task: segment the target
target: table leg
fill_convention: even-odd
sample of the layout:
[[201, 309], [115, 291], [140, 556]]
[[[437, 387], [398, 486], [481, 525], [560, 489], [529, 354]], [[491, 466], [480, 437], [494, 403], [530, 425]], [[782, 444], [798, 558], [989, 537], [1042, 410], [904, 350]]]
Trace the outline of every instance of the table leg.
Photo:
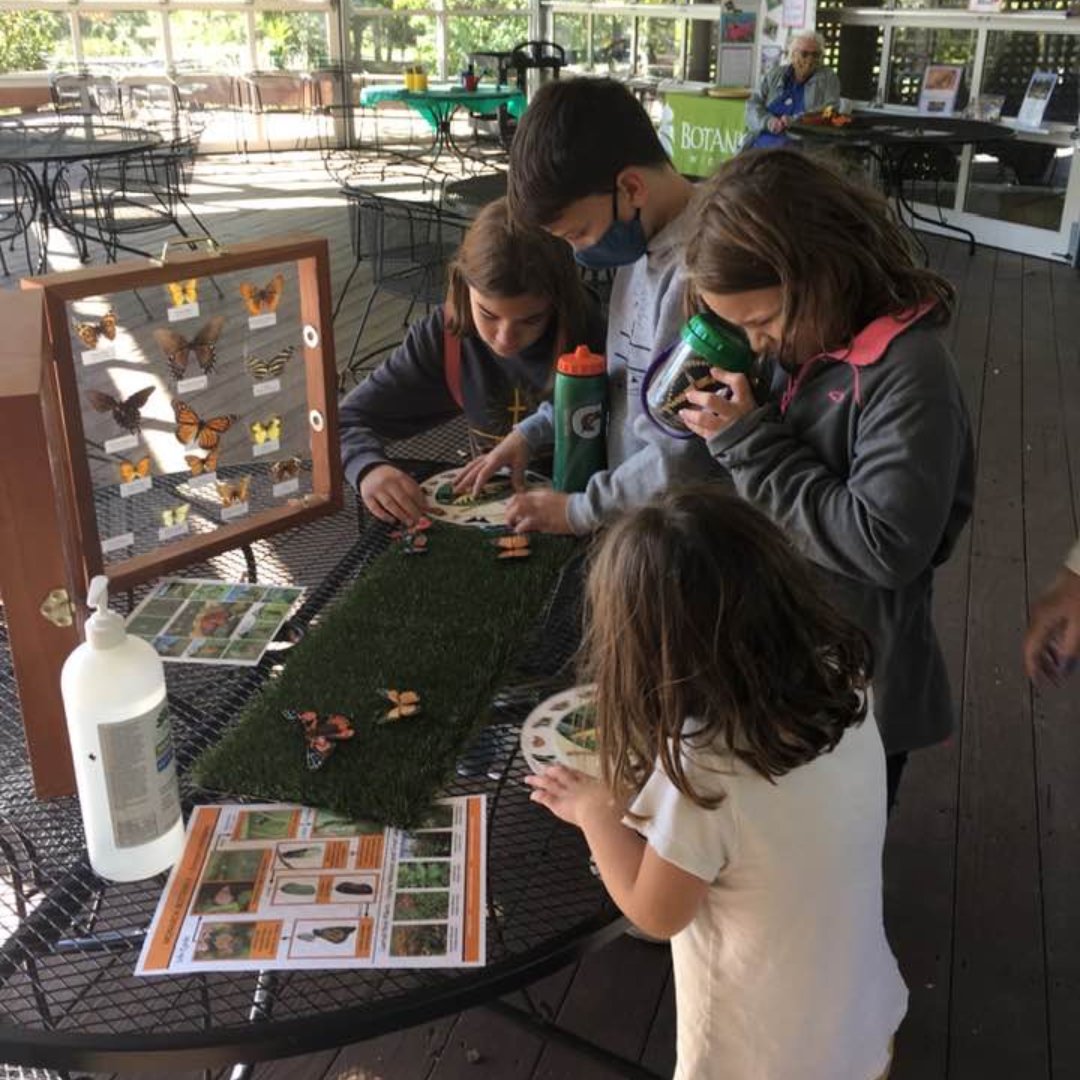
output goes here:
[[[257, 978], [249, 1018], [252, 1022], [270, 1019], [272, 1002], [276, 979], [274, 973], [269, 971], [259, 971]], [[229, 1075], [229, 1080], [246, 1080], [252, 1073], [252, 1064], [242, 1063], [234, 1066]]]

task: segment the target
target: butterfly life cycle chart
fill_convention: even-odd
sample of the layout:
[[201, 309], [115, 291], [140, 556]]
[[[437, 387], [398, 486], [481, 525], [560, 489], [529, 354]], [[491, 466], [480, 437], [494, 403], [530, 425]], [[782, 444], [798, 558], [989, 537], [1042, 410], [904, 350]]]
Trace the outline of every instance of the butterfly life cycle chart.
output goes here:
[[272, 533], [288, 526], [286, 510], [329, 512], [341, 502], [340, 474], [330, 447], [335, 425], [336, 378], [324, 296], [325, 242], [299, 237], [294, 244], [263, 242], [219, 255], [180, 259], [175, 267], [156, 265], [137, 275], [128, 263], [102, 269], [93, 279], [84, 270], [37, 279], [47, 291], [54, 352], [64, 372], [59, 377], [63, 414], [77, 413], [78, 425], [64, 423], [69, 432], [81, 429], [83, 462], [73, 464], [74, 503], [87, 506], [100, 543], [100, 565], [107, 573], [132, 560], [148, 562], [167, 545], [187, 544], [243, 529], [254, 534], [262, 521]]
[[158, 584], [129, 616], [126, 625], [127, 632], [149, 642], [164, 660], [206, 664], [235, 664], [249, 666], [257, 664], [303, 594], [301, 588], [193, 579], [165, 579]]
[[438, 801], [418, 828], [408, 831], [343, 817], [332, 812], [286, 804], [196, 805], [189, 821], [183, 854], [170, 874], [137, 963], [136, 975], [223, 971], [351, 968], [433, 968], [482, 966], [486, 960], [486, 866], [485, 795], [471, 795]]

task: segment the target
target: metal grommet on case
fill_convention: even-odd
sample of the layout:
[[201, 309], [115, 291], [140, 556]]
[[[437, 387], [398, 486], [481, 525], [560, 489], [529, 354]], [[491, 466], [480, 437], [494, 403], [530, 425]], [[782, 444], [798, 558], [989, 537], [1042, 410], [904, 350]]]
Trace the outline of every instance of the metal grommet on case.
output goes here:
[[322, 431], [325, 425], [325, 421], [322, 413], [316, 409], [312, 409], [309, 413], [309, 422], [312, 430], [318, 433]]
[[320, 336], [318, 331], [314, 325], [310, 324], [305, 324], [302, 331], [303, 340], [306, 346], [313, 349], [318, 347], [320, 343]]

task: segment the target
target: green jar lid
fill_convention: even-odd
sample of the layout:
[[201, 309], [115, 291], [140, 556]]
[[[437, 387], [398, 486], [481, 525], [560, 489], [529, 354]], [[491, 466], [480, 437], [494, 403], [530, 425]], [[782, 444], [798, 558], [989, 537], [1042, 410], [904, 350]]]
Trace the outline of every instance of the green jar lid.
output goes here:
[[680, 333], [681, 338], [695, 353], [713, 365], [732, 372], [747, 372], [753, 363], [753, 354], [746, 339], [743, 335], [714, 316], [706, 313], [700, 313], [693, 316], [683, 327]]

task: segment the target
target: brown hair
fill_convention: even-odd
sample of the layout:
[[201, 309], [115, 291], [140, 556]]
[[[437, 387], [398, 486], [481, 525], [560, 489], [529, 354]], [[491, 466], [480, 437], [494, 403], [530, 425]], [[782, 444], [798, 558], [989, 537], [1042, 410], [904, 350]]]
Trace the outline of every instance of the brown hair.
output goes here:
[[630, 166], [671, 166], [646, 109], [624, 84], [615, 80], [583, 77], [548, 82], [539, 89], [520, 121], [511, 145], [508, 181], [508, 196], [513, 217], [524, 224], [544, 226], [557, 219], [571, 203], [590, 195], [612, 193], [618, 173]]
[[501, 198], [486, 206], [477, 216], [467, 231], [449, 267], [449, 283], [446, 304], [448, 329], [459, 336], [476, 335], [469, 299], [469, 289], [473, 288], [485, 295], [505, 299], [526, 295], [551, 298], [556, 322], [556, 356], [588, 339], [588, 299], [569, 246], [542, 230], [519, 227], [510, 220], [506, 199]]
[[844, 347], [867, 324], [884, 314], [902, 315], [929, 301], [937, 302], [937, 312], [927, 317], [942, 323], [949, 319], [956, 294], [948, 280], [916, 264], [907, 236], [890, 213], [883, 197], [795, 149], [750, 150], [723, 164], [703, 186], [697, 222], [687, 249], [688, 304], [698, 308], [702, 290], [725, 295], [781, 285], [783, 292], [784, 360], [797, 363], [809, 357], [789, 355], [795, 341], [817, 353]]
[[[712, 485], [674, 491], [620, 518], [599, 543], [588, 574], [583, 676], [596, 683], [597, 735], [604, 780], [614, 792], [631, 796], [642, 788], [657, 760], [678, 790], [702, 806], [715, 806], [724, 796], [695, 791], [686, 777], [681, 748], [717, 743], [765, 778], [777, 777], [833, 749], [847, 728], [866, 717], [865, 687], [870, 667], [870, 647], [863, 633], [838, 613], [817, 588], [810, 565], [794, 551], [777, 526], [745, 500], [723, 493]], [[688, 720], [701, 726], [689, 735], [683, 729]]]

